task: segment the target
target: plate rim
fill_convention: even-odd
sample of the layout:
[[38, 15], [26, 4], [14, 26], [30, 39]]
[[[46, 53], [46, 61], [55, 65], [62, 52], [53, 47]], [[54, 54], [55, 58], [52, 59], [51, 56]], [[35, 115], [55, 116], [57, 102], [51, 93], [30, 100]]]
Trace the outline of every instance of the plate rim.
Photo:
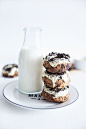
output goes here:
[[31, 109], [44, 110], [55, 109], [65, 107], [70, 105], [76, 101], [79, 97], [79, 93], [77, 89], [73, 86], [70, 84], [76, 91], [77, 93], [77, 98], [72, 102], [68, 104], [61, 107], [49, 108], [37, 108], [25, 106], [14, 102], [10, 100], [5, 96], [4, 91], [6, 87], [10, 84], [18, 81], [19, 80], [15, 80], [15, 81], [10, 82], [7, 84], [6, 85], [3, 89], [2, 92], [4, 98], [10, 103], [18, 107], [27, 109]]

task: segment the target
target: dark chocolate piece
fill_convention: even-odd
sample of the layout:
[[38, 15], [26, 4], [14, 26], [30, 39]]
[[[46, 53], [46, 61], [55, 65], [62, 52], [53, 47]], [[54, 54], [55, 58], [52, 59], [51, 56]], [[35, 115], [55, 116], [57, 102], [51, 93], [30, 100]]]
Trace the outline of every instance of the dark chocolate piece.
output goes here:
[[58, 92], [62, 89], [55, 89], [55, 92]]
[[62, 79], [61, 75], [60, 78], [61, 79]]
[[45, 73], [53, 76], [54, 75], [59, 76], [57, 75], [62, 75], [67, 72], [57, 73], [50, 73], [50, 72], [46, 70], [46, 72]]
[[[18, 67], [18, 65], [14, 64], [8, 64], [6, 65], [2, 68], [6, 71], [10, 72], [13, 67], [19, 68]], [[11, 65], [11, 66], [10, 67], [10, 65]]]
[[56, 86], [59, 87], [61, 85], [59, 84]]

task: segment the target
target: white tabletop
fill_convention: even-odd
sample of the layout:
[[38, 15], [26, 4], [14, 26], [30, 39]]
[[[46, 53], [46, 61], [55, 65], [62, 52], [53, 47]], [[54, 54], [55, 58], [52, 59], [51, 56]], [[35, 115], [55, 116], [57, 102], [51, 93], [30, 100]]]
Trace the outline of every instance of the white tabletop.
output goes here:
[[[12, 63], [16, 63], [18, 59], [18, 54], [23, 42], [24, 36], [22, 29], [27, 26], [39, 26], [43, 29], [42, 36], [44, 46], [49, 48], [51, 45], [51, 49], [54, 45], [56, 49], [61, 49], [65, 48], [66, 49], [66, 53], [70, 53], [74, 55], [74, 57], [79, 54], [81, 53], [85, 53], [86, 43], [86, 1], [80, 0], [81, 1], [74, 0], [70, 1], [50, 0], [16, 0], [0, 0], [0, 70], [5, 64]], [[86, 129], [86, 73], [80, 73], [76, 74], [71, 74], [71, 84], [76, 87], [79, 93], [79, 97], [77, 101], [74, 103], [68, 106], [62, 108], [49, 110], [29, 110], [17, 107], [11, 104], [6, 101], [2, 94], [2, 91], [5, 85], [10, 82], [17, 79], [17, 78], [10, 79], [0, 76], [0, 129]], [[78, 49], [76, 49], [77, 47], [78, 45]]]
[[17, 78], [12, 79], [5, 78], [1, 76], [0, 77], [0, 129], [36, 129], [72, 129], [86, 129], [86, 73], [81, 73], [79, 74], [71, 74], [71, 84], [76, 87], [79, 93], [79, 97], [77, 101], [74, 103], [68, 106], [61, 108], [57, 109], [43, 110], [35, 110], [25, 109], [18, 107], [15, 106], [11, 104], [6, 101], [2, 94], [3, 87], [8, 83], [14, 80], [19, 79]]

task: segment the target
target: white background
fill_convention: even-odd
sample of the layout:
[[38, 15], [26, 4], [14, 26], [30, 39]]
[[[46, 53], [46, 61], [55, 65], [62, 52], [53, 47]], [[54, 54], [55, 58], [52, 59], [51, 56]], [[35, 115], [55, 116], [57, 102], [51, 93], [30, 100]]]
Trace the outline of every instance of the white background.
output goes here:
[[43, 29], [42, 34], [42, 41], [44, 45], [44, 47], [50, 48], [54, 48], [58, 51], [61, 50], [65, 50], [67, 54], [68, 53], [69, 53], [74, 57], [81, 55], [79, 54], [85, 55], [86, 41], [86, 1], [84, 0], [57, 0], [0, 0], [0, 63], [2, 67], [5, 64], [10, 63], [17, 62], [18, 58], [19, 51], [22, 45], [24, 37], [23, 27], [37, 26], [41, 27]]
[[[50, 0], [0, 0], [0, 68], [1, 70], [4, 64], [16, 62], [17, 63], [19, 51], [22, 45], [24, 37], [23, 28], [29, 26], [40, 26], [43, 30], [42, 35], [42, 39], [44, 46], [45, 47], [54, 48], [58, 51], [63, 51], [64, 50], [69, 53], [74, 57], [75, 57], [80, 54], [85, 55], [86, 41], [86, 1], [84, 0]], [[2, 94], [2, 91], [5, 85], [10, 82], [14, 80], [16, 80], [16, 78], [11, 79], [0, 77], [0, 129], [86, 129], [86, 87], [85, 89], [86, 83], [86, 73], [81, 73], [83, 74], [70, 75], [71, 77], [71, 84], [75, 86], [78, 89], [79, 93], [79, 98], [75, 103], [63, 108], [58, 109], [54, 110], [47, 110], [43, 111], [35, 110], [27, 110], [20, 108], [19, 108], [8, 103], [4, 98]]]

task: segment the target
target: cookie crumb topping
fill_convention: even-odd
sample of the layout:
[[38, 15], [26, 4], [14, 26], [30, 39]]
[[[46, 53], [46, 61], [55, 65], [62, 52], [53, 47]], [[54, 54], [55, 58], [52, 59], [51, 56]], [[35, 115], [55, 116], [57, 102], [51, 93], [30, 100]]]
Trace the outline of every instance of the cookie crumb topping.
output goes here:
[[[65, 63], [70, 63], [70, 58], [69, 54], [62, 53], [52, 52], [50, 53], [44, 58], [43, 59], [44, 61], [48, 61], [52, 67], [56, 67], [58, 64]], [[63, 65], [62, 67], [64, 67]]]
[[61, 89], [57, 89], [51, 88], [45, 85], [44, 86], [43, 90], [48, 93], [53, 95], [53, 98], [62, 97], [66, 96], [67, 95], [69, 90], [69, 86], [65, 87]]
[[8, 64], [4, 66], [2, 70], [2, 74], [7, 74], [9, 76], [14, 76], [15, 72], [18, 72], [18, 65], [14, 64]]

